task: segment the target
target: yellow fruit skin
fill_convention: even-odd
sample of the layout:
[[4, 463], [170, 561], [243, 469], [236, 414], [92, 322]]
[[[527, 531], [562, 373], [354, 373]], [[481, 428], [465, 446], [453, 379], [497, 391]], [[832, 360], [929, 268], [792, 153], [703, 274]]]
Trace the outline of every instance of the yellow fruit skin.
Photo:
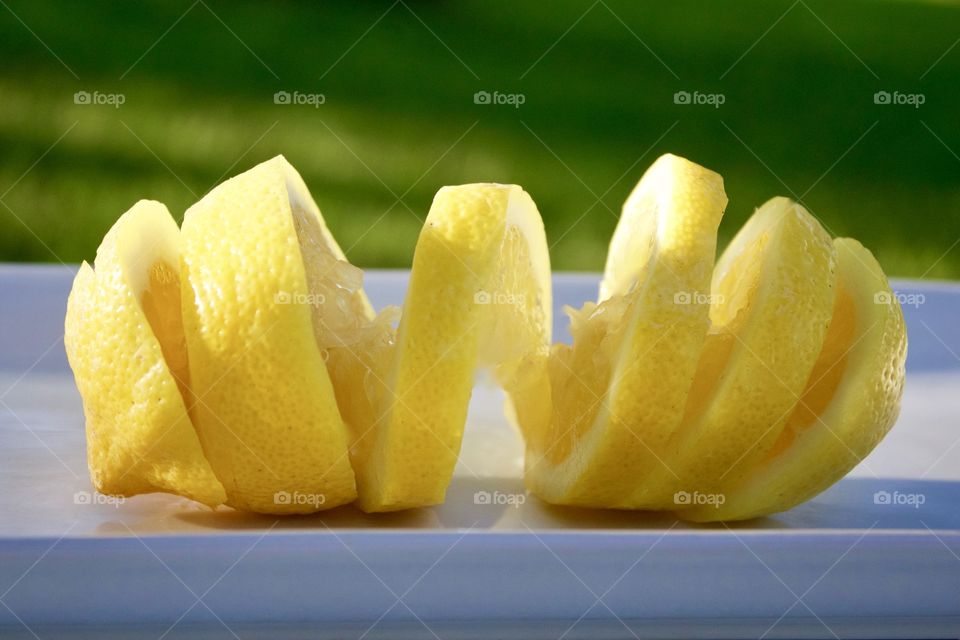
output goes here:
[[[83, 401], [86, 424], [88, 465], [94, 486], [104, 494], [127, 496], [163, 490], [212, 506], [222, 504], [227, 495], [205, 459], [173, 373], [164, 358], [163, 349], [141, 305], [142, 289], [148, 281], [148, 271], [158, 261], [165, 261], [175, 275], [179, 263], [178, 228], [164, 205], [156, 202], [140, 201], [117, 221], [98, 249], [94, 271], [86, 262], [81, 265], [68, 300], [64, 338], [68, 358]], [[178, 361], [186, 360], [184, 344], [166, 344], [166, 349], [179, 351]], [[179, 324], [179, 316], [166, 319], [172, 324]]]
[[[835, 292], [835, 252], [829, 235], [804, 208], [784, 198], [775, 198], [760, 208], [742, 229], [718, 263], [712, 291], [723, 294], [710, 315], [731, 318], [725, 325], [712, 327], [710, 339], [725, 341], [730, 355], [718, 371], [712, 362], [706, 374], [717, 379], [705, 385], [704, 397], [694, 398], [703, 405], [696, 415], [686, 417], [667, 460], [670, 472], [658, 469], [626, 504], [632, 508], [674, 509], [676, 492], [718, 494], [720, 482], [734, 479], [772, 447], [802, 391], [819, 354], [832, 315]], [[741, 252], [751, 252], [759, 241], [765, 243], [760, 263], [755, 265], [757, 282], [751, 282], [750, 273], [727, 273], [751, 269], [738, 262]], [[738, 279], [738, 285], [728, 289], [723, 284], [724, 275]], [[740, 300], [745, 300], [745, 307], [736, 308]]]
[[[357, 449], [369, 451], [364, 459], [355, 459], [358, 476], [358, 506], [367, 512], [389, 511], [442, 503], [455, 467], [478, 360], [478, 344], [489, 309], [476, 300], [497, 272], [501, 248], [512, 214], [523, 218], [516, 223], [527, 227], [539, 263], [547, 260], [542, 224], [531, 199], [519, 187], [493, 184], [477, 184], [441, 188], [437, 193], [417, 243], [408, 291], [398, 332], [395, 362], [385, 383], [389, 389], [380, 419], [367, 436], [373, 443]], [[547, 287], [543, 301], [549, 310], [549, 263], [539, 264], [540, 283]]]
[[[721, 176], [682, 158], [667, 154], [656, 161], [643, 177], [628, 200], [612, 243], [600, 298], [626, 294], [633, 299], [607, 389], [579, 394], [600, 408], [584, 433], [576, 438], [571, 451], [562, 461], [550, 460], [551, 441], [565, 436], [576, 416], [556, 416], [548, 438], [527, 438], [525, 483], [530, 490], [544, 500], [558, 504], [598, 507], [619, 507], [651, 470], [661, 465], [664, 447], [679, 424], [708, 324], [708, 307], [702, 304], [678, 304], [678, 296], [708, 292], [716, 248], [716, 231], [727, 201]], [[575, 370], [568, 373], [576, 381], [579, 374]], [[564, 402], [554, 393], [554, 403]]]
[[218, 186], [187, 211], [182, 230], [183, 311], [193, 390], [197, 398], [195, 420], [205, 454], [235, 508], [264, 513], [307, 513], [351, 502], [356, 496], [354, 475], [349, 462], [347, 430], [338, 411], [331, 382], [313, 332], [305, 267], [292, 217], [291, 198], [318, 217], [321, 228], [327, 229], [296, 171], [280, 155]]
[[[680, 511], [678, 515], [684, 519], [698, 521], [736, 520], [747, 519], [787, 510], [815, 496], [843, 477], [876, 446], [896, 421], [904, 386], [907, 345], [906, 331], [901, 309], [880, 266], [870, 252], [855, 240], [839, 238], [834, 241], [838, 258], [838, 289], [849, 298], [855, 328], [848, 340], [817, 377], [810, 380], [802, 402], [809, 406], [810, 396], [835, 368], [842, 368], [842, 374], [823, 413], [798, 433], [789, 435], [786, 446], [756, 463], [743, 478], [720, 488], [726, 500], [718, 507], [706, 506]], [[805, 411], [804, 405], [794, 411]]]

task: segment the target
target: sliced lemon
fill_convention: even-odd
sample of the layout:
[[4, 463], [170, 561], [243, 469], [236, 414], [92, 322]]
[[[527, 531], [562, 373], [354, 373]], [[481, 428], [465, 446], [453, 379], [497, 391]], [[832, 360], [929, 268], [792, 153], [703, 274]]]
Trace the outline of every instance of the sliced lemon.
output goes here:
[[206, 457], [225, 488], [231, 507], [265, 513], [306, 513], [354, 501], [357, 492], [348, 452], [349, 432], [340, 414], [323, 349], [349, 339], [348, 326], [373, 323], [372, 312], [360, 285], [359, 273], [347, 263], [298, 173], [281, 155], [219, 185], [187, 211], [182, 229], [183, 316], [189, 353], [192, 389], [196, 397], [195, 420]]
[[516, 374], [526, 354], [545, 354], [550, 345], [551, 299], [549, 259], [542, 221], [530, 196], [516, 185], [473, 184], [443, 188], [437, 193], [417, 243], [409, 285], [391, 362], [374, 370], [378, 388], [373, 423], [359, 427], [353, 450], [359, 490], [358, 507], [367, 511], [387, 511], [442, 503], [459, 451], [477, 364], [495, 365], [506, 379]]
[[180, 240], [178, 227], [163, 204], [141, 200], [118, 219], [99, 246], [93, 270], [85, 261], [79, 269], [68, 300], [64, 340], [69, 361], [83, 401], [86, 424], [88, 466], [94, 486], [102, 493], [124, 496], [160, 491], [174, 493], [211, 506], [223, 503], [227, 495], [204, 456], [190, 417], [189, 367], [180, 310]]
[[679, 512], [682, 518], [701, 521], [745, 519], [786, 510], [811, 498], [832, 485], [863, 459], [880, 441], [896, 420], [904, 384], [907, 341], [902, 312], [881, 268], [871, 253], [854, 239], [835, 239], [838, 273], [835, 305], [831, 325], [802, 395], [771, 448], [740, 476], [718, 485], [725, 501], [716, 506], [703, 506]]
[[[599, 507], [620, 507], [652, 469], [664, 463], [665, 444], [679, 425], [708, 325], [708, 305], [686, 303], [708, 292], [716, 247], [716, 231], [727, 201], [720, 176], [678, 156], [664, 155], [650, 167], [627, 200], [611, 246], [599, 302], [572, 313], [573, 346], [556, 346], [543, 364], [549, 384], [528, 381], [510, 394], [527, 443], [525, 480], [530, 490], [550, 503]], [[545, 409], [541, 396], [551, 398], [550, 410]], [[537, 371], [536, 359], [527, 369]], [[542, 391], [532, 398], [530, 388]]]
[[774, 198], [758, 209], [733, 240], [717, 264], [711, 289], [710, 328], [699, 362], [683, 423], [674, 437], [665, 467], [656, 469], [629, 501], [631, 507], [669, 509], [676, 508], [675, 494], [716, 494], [720, 482], [738, 477], [757, 458], [765, 454], [774, 443], [801, 394], [820, 351], [832, 315], [835, 292], [835, 253], [831, 239], [818, 222], [801, 206], [785, 198]]

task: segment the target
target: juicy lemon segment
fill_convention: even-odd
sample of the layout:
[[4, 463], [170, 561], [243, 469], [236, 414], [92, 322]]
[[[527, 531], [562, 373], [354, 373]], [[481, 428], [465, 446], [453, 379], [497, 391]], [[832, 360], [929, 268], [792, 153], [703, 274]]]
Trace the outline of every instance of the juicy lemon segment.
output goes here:
[[515, 371], [526, 352], [543, 353], [548, 349], [551, 306], [549, 260], [542, 222], [533, 202], [521, 188], [512, 185], [474, 184], [442, 188], [436, 195], [416, 246], [409, 286], [397, 335], [392, 365], [380, 372], [382, 406], [353, 453], [358, 476], [358, 506], [365, 511], [387, 511], [442, 503], [456, 463], [478, 362], [502, 367], [505, 376]]
[[214, 507], [227, 499], [224, 490], [205, 458], [189, 415], [189, 375], [180, 310], [179, 229], [163, 204], [142, 200], [119, 218], [99, 246], [94, 268], [82, 263], [69, 297], [65, 325], [65, 348], [83, 401], [86, 423], [88, 464], [94, 486], [102, 493], [127, 496], [157, 491], [171, 492]]
[[658, 468], [631, 500], [631, 506], [661, 509], [674, 509], [676, 492], [715, 494], [721, 481], [737, 478], [751, 462], [771, 449], [803, 390], [819, 354], [833, 312], [836, 258], [832, 241], [818, 222], [797, 203], [776, 197], [757, 210], [718, 261], [711, 290], [711, 325], [694, 384], [696, 390], [687, 406], [683, 423], [677, 432], [666, 471]]
[[600, 507], [620, 507], [646, 474], [661, 463], [665, 443], [679, 424], [708, 324], [708, 306], [688, 301], [708, 291], [716, 247], [716, 231], [727, 201], [720, 176], [682, 158], [670, 155], [659, 158], [641, 179], [626, 203], [613, 239], [598, 304], [590, 303], [572, 314], [573, 346], [556, 345], [546, 364], [553, 407], [548, 420], [540, 408], [521, 408], [520, 393], [513, 394], [517, 417], [533, 416], [534, 423], [523, 428], [527, 435], [526, 484], [532, 492], [552, 503]]
[[896, 420], [904, 384], [907, 341], [902, 312], [881, 268], [871, 253], [855, 240], [841, 238], [834, 241], [838, 259], [838, 282], [833, 319], [821, 352], [800, 399], [773, 447], [741, 477], [720, 486], [726, 500], [718, 507], [700, 507], [679, 512], [681, 518], [699, 521], [747, 519], [788, 509], [813, 497], [837, 481], [862, 460], [880, 441]]
[[228, 504], [240, 509], [268, 513], [306, 513], [350, 502], [355, 498], [355, 483], [348, 452], [349, 436], [338, 407], [320, 342], [341, 330], [347, 320], [370, 318], [369, 304], [299, 175], [281, 155], [219, 185], [187, 211], [182, 230], [183, 317], [190, 359], [191, 386], [196, 397], [195, 420], [206, 457], [227, 491]]

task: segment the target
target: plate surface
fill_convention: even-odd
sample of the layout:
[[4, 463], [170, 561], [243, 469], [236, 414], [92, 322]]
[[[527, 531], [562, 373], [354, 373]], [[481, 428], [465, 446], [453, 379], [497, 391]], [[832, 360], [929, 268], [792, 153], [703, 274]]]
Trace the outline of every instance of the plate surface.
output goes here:
[[[553, 508], [523, 493], [521, 443], [502, 417], [500, 393], [481, 380], [475, 391], [457, 473], [442, 507], [369, 517], [348, 506], [315, 516], [279, 519], [208, 510], [173, 496], [152, 495], [116, 502], [93, 494], [85, 466], [82, 409], [63, 351], [62, 322], [74, 268], [0, 265], [0, 610], [0, 635], [109, 637], [108, 625], [122, 625], [121, 636], [168, 637], [275, 637], [279, 631], [291, 637], [461, 637], [482, 629], [501, 637], [633, 637], [633, 633], [685, 637], [877, 637], [958, 635], [960, 626], [960, 285], [898, 281], [909, 331], [908, 381], [899, 423], [870, 457], [831, 490], [790, 512], [748, 523], [705, 526], [683, 525], [667, 515]], [[555, 275], [556, 337], [568, 340], [562, 304], [578, 305], [596, 295], [597, 275]], [[406, 272], [370, 271], [366, 286], [376, 307], [403, 302]], [[883, 504], [876, 492], [886, 492], [901, 504]]]

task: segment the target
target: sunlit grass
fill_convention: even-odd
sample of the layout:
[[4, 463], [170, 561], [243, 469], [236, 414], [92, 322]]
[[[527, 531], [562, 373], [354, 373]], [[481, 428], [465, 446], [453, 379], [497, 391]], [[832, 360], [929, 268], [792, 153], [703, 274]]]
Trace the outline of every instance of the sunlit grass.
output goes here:
[[[960, 278], [960, 248], [947, 251], [960, 234], [960, 137], [954, 123], [960, 48], [929, 68], [955, 40], [960, 9], [922, 4], [859, 2], [807, 2], [816, 16], [798, 4], [760, 42], [756, 40], [792, 4], [750, 0], [723, 7], [694, 0], [653, 6], [614, 2], [594, 7], [564, 38], [557, 40], [592, 4], [568, 1], [547, 11], [521, 2], [409, 3], [433, 34], [399, 4], [345, 56], [340, 57], [391, 4], [209, 3], [237, 38], [199, 4], [147, 53], [143, 53], [191, 4], [10, 4], [80, 77], [77, 81], [16, 20], [0, 20], [0, 194], [0, 260], [76, 261], [92, 258], [99, 240], [119, 214], [140, 198], [160, 199], [178, 216], [220, 180], [281, 152], [299, 168], [349, 257], [362, 266], [406, 267], [435, 190], [445, 184], [486, 181], [519, 183], [531, 193], [544, 216], [554, 264], [559, 269], [600, 269], [620, 205], [646, 166], [666, 150], [684, 155], [722, 173], [731, 202], [720, 235], [726, 241], [755, 207], [774, 195], [799, 196], [833, 233], [857, 237], [873, 250], [890, 274]], [[880, 89], [924, 92], [928, 101], [919, 109], [874, 106], [871, 95]], [[678, 89], [723, 92], [727, 102], [719, 109], [675, 105], [671, 98]], [[477, 90], [522, 92], [526, 102], [518, 109], [473, 104]], [[318, 108], [273, 104], [273, 93], [280, 90], [323, 93], [327, 101]], [[124, 93], [123, 107], [74, 105], [77, 90]]]

